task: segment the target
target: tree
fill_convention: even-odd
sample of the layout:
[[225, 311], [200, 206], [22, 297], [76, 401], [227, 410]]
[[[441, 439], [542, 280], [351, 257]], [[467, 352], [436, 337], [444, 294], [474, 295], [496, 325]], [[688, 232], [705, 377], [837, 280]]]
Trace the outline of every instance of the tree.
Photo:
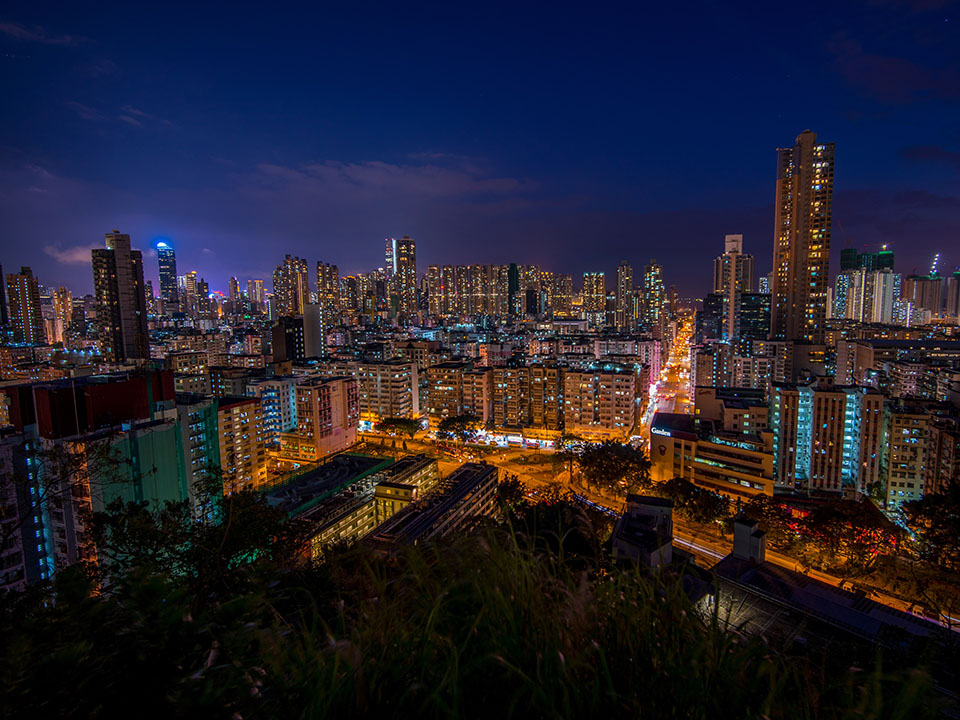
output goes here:
[[458, 416], [449, 417], [440, 421], [437, 428], [437, 433], [440, 437], [457, 439], [464, 444], [480, 429], [482, 424], [479, 417], [467, 414]]
[[702, 523], [711, 523], [729, 517], [729, 501], [724, 497], [718, 494], [697, 486], [690, 481], [682, 478], [674, 478], [657, 485], [656, 489], [659, 494], [673, 501], [675, 510], [681, 515], [695, 522]]
[[416, 419], [395, 417], [391, 417], [383, 419], [374, 426], [377, 432], [388, 434], [401, 434], [406, 435], [412, 439], [421, 428], [420, 421]]
[[586, 446], [579, 455], [579, 464], [584, 477], [588, 482], [600, 488], [617, 493], [625, 489], [629, 492], [645, 489], [650, 486], [650, 471], [651, 465], [646, 453], [641, 449], [622, 443], [607, 441], [600, 444]]
[[856, 502], [830, 502], [817, 505], [803, 519], [800, 525], [803, 534], [815, 544], [823, 559], [835, 563], [839, 561], [845, 571], [859, 573], [871, 568], [881, 555], [892, 554], [896, 550], [898, 530], [876, 507], [871, 501]]
[[741, 511], [747, 518], [757, 521], [760, 527], [766, 534], [766, 540], [774, 548], [784, 549], [796, 542], [797, 537], [792, 516], [788, 508], [770, 496], [758, 494], [743, 505]]
[[518, 479], [517, 475], [508, 475], [497, 484], [497, 500], [502, 514], [513, 516], [522, 508], [528, 504], [526, 497], [528, 489], [524, 483]]
[[953, 483], [943, 492], [925, 495], [919, 500], [905, 503], [902, 508], [906, 523], [915, 536], [913, 547], [917, 556], [924, 561], [945, 570], [960, 571], [960, 484]]

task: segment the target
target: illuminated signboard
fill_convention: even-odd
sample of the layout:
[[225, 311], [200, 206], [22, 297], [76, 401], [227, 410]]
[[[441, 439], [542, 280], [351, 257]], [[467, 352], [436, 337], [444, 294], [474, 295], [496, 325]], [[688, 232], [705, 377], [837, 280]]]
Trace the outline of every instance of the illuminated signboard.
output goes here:
[[653, 427], [651, 429], [651, 433], [656, 435], [668, 437], [673, 437], [670, 431], [664, 429]]

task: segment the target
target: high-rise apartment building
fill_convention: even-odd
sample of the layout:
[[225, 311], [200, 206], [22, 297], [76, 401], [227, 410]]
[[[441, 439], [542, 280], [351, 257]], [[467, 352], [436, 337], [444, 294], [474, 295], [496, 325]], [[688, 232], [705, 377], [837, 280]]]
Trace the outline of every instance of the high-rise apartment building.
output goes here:
[[164, 241], [159, 241], [156, 246], [158, 258], [160, 287], [160, 295], [164, 302], [170, 304], [170, 309], [166, 312], [175, 312], [179, 303], [176, 260], [174, 248], [168, 243]]
[[317, 267], [317, 303], [320, 307], [323, 326], [328, 327], [333, 325], [340, 312], [341, 306], [340, 283], [339, 272], [336, 265], [318, 262]]
[[933, 272], [928, 276], [908, 275], [903, 279], [902, 290], [902, 300], [912, 302], [919, 310], [928, 312], [934, 317], [939, 316], [943, 308], [943, 278]]
[[494, 368], [492, 378], [493, 400], [493, 419], [496, 425], [503, 428], [532, 428], [557, 431], [563, 428], [563, 371], [561, 367], [542, 365]]
[[633, 293], [633, 269], [624, 259], [617, 268], [616, 306], [615, 317], [615, 323], [618, 330], [626, 330], [634, 325], [632, 297]]
[[603, 313], [605, 310], [605, 274], [602, 272], [587, 272], [583, 274], [583, 284], [581, 296], [583, 312], [588, 314]]
[[110, 362], [121, 363], [129, 360], [150, 358], [142, 258], [140, 250], [132, 250], [129, 235], [114, 231], [105, 235], [106, 249], [92, 249], [92, 259], [101, 355]]
[[773, 440], [776, 485], [779, 489], [804, 493], [845, 494], [851, 496], [866, 494], [870, 486], [881, 479], [882, 459], [886, 442], [882, 394], [859, 387], [834, 385], [830, 378], [821, 378], [803, 383], [773, 383], [769, 426], [774, 433]]
[[265, 297], [263, 280], [254, 280], [252, 279], [247, 281], [247, 297], [252, 309], [258, 311], [262, 311], [265, 303]]
[[[291, 454], [303, 460], [314, 461], [343, 450], [356, 442], [359, 413], [358, 385], [354, 378], [312, 378], [301, 383], [296, 387], [297, 407], [297, 430], [295, 434], [281, 434], [281, 446], [286, 449], [284, 454]], [[294, 454], [288, 448], [292, 445], [297, 446]]]
[[753, 292], [754, 261], [752, 255], [742, 253], [743, 235], [726, 235], [724, 253], [714, 260], [714, 293], [719, 295], [722, 303], [719, 339], [730, 344], [740, 339], [741, 295]]
[[235, 277], [230, 277], [228, 280], [228, 298], [230, 305], [230, 312], [234, 314], [240, 314], [243, 309], [243, 300], [241, 292], [239, 280]]
[[663, 279], [663, 268], [655, 259], [651, 259], [650, 263], [644, 267], [643, 282], [641, 297], [641, 314], [640, 321], [645, 331], [659, 336], [666, 297], [666, 291]]
[[257, 378], [249, 380], [246, 385], [246, 396], [260, 398], [262, 408], [263, 440], [266, 445], [279, 445], [281, 434], [294, 431], [297, 427], [296, 398], [296, 388], [298, 379], [294, 377], [274, 377], [272, 378]]
[[19, 272], [6, 275], [6, 287], [9, 310], [10, 322], [13, 328], [15, 341], [33, 345], [43, 345], [46, 341], [45, 330], [41, 311], [39, 283], [29, 267], [23, 266]]
[[818, 344], [824, 341], [828, 282], [834, 174], [834, 144], [818, 143], [816, 134], [808, 130], [798, 135], [795, 147], [778, 149], [778, 171], [776, 187], [774, 257], [771, 315], [771, 338]]
[[955, 320], [960, 319], [960, 268], [944, 279], [943, 287], [944, 309], [944, 315]]
[[6, 327], [9, 321], [8, 316], [8, 310], [5, 277], [2, 269], [2, 265], [0, 265], [0, 328]]
[[274, 301], [276, 305], [276, 317], [302, 315], [305, 307], [310, 301], [310, 296], [307, 260], [287, 255], [283, 263], [275, 269], [273, 277], [274, 291]]
[[[860, 322], [889, 324], [893, 322], [895, 303], [900, 300], [898, 289], [900, 285], [899, 276], [889, 270], [868, 270], [863, 267], [846, 271], [837, 277], [836, 287], [841, 286], [840, 279], [844, 275], [847, 281], [844, 294], [845, 306], [842, 317]], [[835, 295], [835, 306], [837, 301]]]
[[623, 439], [629, 436], [636, 419], [636, 376], [630, 372], [566, 371], [564, 375], [564, 425], [567, 432], [584, 436], [614, 439]]
[[415, 240], [405, 234], [402, 238], [394, 241], [393, 251], [394, 265], [394, 285], [398, 298], [399, 311], [409, 317], [417, 313], [418, 309], [417, 296], [417, 280], [416, 247]]
[[60, 287], [51, 294], [53, 309], [53, 330], [52, 341], [57, 342], [66, 343], [66, 333], [71, 323], [73, 314], [73, 300], [72, 293], [64, 287]]
[[246, 490], [260, 489], [266, 481], [266, 457], [262, 429], [262, 411], [260, 399], [251, 397], [223, 397], [217, 404], [217, 424], [220, 467], [223, 473], [223, 488], [225, 494]]

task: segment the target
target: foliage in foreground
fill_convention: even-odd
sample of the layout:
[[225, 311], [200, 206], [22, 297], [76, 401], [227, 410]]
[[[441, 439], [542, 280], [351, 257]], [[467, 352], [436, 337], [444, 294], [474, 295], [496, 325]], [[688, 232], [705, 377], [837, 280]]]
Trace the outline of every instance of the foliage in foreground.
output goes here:
[[[231, 522], [204, 528], [199, 551], [188, 518], [168, 510], [154, 522], [142, 507], [130, 505], [99, 519], [107, 543], [112, 535], [123, 542], [123, 558], [101, 576], [79, 570], [60, 574], [52, 596], [39, 591], [3, 608], [2, 711], [8, 717], [182, 717], [202, 714], [208, 718], [399, 716], [448, 717], [571, 717], [623, 713], [627, 716], [705, 718], [924, 717], [928, 681], [921, 671], [890, 676], [881, 669], [856, 671], [819, 657], [782, 657], [758, 640], [744, 641], [722, 631], [717, 618], [699, 616], [675, 582], [608, 567], [590, 542], [569, 543], [564, 539], [587, 528], [576, 508], [559, 503], [526, 509], [515, 530], [489, 527], [447, 544], [403, 549], [392, 559], [371, 555], [362, 547], [328, 554], [322, 567], [299, 564], [293, 541], [263, 553], [279, 530], [266, 508], [248, 495], [234, 511], [228, 498], [222, 512]], [[164, 536], [176, 539], [160, 553]], [[112, 592], [96, 594], [105, 583]]]

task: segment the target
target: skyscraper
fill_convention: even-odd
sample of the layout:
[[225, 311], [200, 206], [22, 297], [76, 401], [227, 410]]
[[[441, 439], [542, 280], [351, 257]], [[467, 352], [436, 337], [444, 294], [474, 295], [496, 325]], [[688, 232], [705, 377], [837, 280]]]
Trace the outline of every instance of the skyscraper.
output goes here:
[[825, 329], [831, 229], [834, 170], [834, 143], [818, 144], [816, 134], [808, 130], [798, 136], [795, 147], [778, 149], [778, 173], [776, 186], [774, 260], [771, 314], [771, 338], [819, 344], [823, 342]]
[[115, 231], [105, 235], [106, 248], [91, 250], [101, 354], [110, 362], [120, 363], [128, 360], [149, 358], [149, 348], [143, 272], [141, 251], [131, 249], [129, 235]]
[[396, 246], [397, 242], [397, 238], [385, 238], [385, 264], [384, 269], [388, 278], [392, 278], [396, 274], [397, 270], [396, 264], [397, 256]]
[[603, 313], [605, 308], [605, 276], [603, 272], [585, 272], [583, 276], [582, 301], [582, 308], [585, 313]]
[[230, 304], [230, 312], [234, 314], [240, 314], [243, 308], [243, 304], [242, 299], [239, 281], [236, 277], [230, 277], [228, 281], [228, 296]]
[[287, 255], [282, 265], [278, 266], [273, 274], [274, 296], [277, 317], [302, 315], [304, 306], [309, 303], [309, 286], [307, 260]]
[[321, 307], [324, 318], [324, 324], [329, 325], [332, 321], [333, 317], [339, 314], [341, 304], [340, 293], [340, 281], [338, 267], [332, 264], [317, 262], [317, 303]]
[[663, 278], [662, 267], [655, 259], [651, 259], [650, 263], [644, 268], [641, 309], [641, 321], [646, 331], [659, 336], [663, 308], [666, 301], [666, 293]]
[[617, 329], [622, 330], [631, 327], [633, 323], [633, 305], [632, 301], [633, 287], [633, 273], [632, 268], [624, 259], [617, 268], [616, 306], [615, 321]]
[[399, 310], [409, 316], [417, 313], [418, 309], [417, 294], [417, 278], [416, 245], [414, 239], [406, 235], [397, 242], [396, 249], [396, 285], [399, 298]]
[[177, 272], [174, 248], [165, 241], [159, 241], [156, 246], [158, 256], [160, 289], [160, 295], [164, 302], [171, 304], [174, 310], [179, 301], [178, 295]]
[[254, 280], [252, 279], [247, 281], [247, 296], [252, 308], [257, 311], [262, 311], [265, 300], [263, 280]]
[[739, 339], [740, 319], [740, 301], [742, 294], [753, 292], [754, 261], [752, 255], [742, 253], [743, 235], [725, 235], [725, 252], [714, 260], [714, 285], [713, 292], [722, 296], [722, 304], [720, 339], [726, 342], [732, 343]]
[[417, 282], [416, 249], [415, 240], [407, 235], [399, 239], [390, 239], [391, 246], [387, 254], [388, 262], [392, 256], [393, 269], [388, 268], [387, 272], [393, 274], [395, 291], [398, 297], [398, 307], [400, 312], [409, 316], [417, 313]]
[[40, 302], [39, 283], [29, 267], [24, 266], [19, 273], [8, 274], [6, 278], [7, 296], [9, 304], [10, 323], [13, 327], [15, 341], [34, 345], [43, 345], [46, 340]]
[[66, 343], [66, 332], [72, 320], [73, 310], [72, 293], [66, 288], [61, 286], [51, 294], [54, 314], [53, 322], [54, 334], [52, 341]]
[[4, 277], [2, 269], [2, 265], [0, 265], [0, 291], [0, 328], [5, 327], [8, 323], [7, 298], [5, 282], [2, 281]]

